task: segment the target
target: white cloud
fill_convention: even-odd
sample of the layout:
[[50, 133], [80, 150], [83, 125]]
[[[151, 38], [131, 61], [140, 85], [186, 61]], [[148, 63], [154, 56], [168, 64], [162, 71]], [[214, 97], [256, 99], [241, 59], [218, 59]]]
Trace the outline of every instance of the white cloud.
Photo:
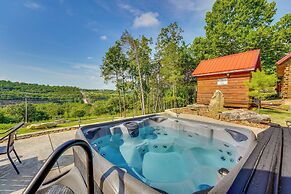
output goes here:
[[104, 41], [108, 39], [109, 38], [105, 35], [101, 35], [103, 36], [100, 36], [100, 39]]
[[215, 1], [216, 0], [169, 0], [170, 4], [177, 10], [184, 11], [206, 11], [210, 10], [212, 6]]
[[134, 19], [133, 26], [133, 27], [137, 28], [142, 27], [150, 27], [155, 26], [160, 24], [160, 22], [157, 17], [159, 16], [159, 14], [155, 12], [147, 12], [145, 13], [144, 13], [139, 16], [138, 16]]
[[87, 57], [88, 60], [92, 60], [94, 58], [90, 56]]
[[133, 23], [133, 27], [135, 28], [144, 27], [150, 27], [155, 26], [160, 24], [160, 22], [158, 18], [159, 14], [157, 12], [153, 12], [149, 11], [150, 12], [145, 12], [128, 4], [120, 3], [118, 6], [122, 9], [126, 10], [127, 11], [131, 14], [135, 16]]
[[23, 5], [28, 8], [34, 10], [38, 10], [43, 9], [43, 6], [40, 4], [30, 0], [30, 1], [23, 2], [25, 3]]
[[135, 15], [141, 15], [142, 13], [142, 11], [136, 8], [135, 8], [128, 4], [119, 4], [119, 7]]

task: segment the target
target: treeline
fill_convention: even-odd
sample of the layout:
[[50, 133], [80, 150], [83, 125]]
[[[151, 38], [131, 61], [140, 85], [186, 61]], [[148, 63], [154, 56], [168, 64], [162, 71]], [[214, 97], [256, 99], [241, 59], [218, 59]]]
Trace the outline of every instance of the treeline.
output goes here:
[[54, 86], [34, 84], [15, 82], [0, 80], [0, 100], [24, 100], [24, 98], [27, 98], [32, 101], [58, 102], [82, 102], [82, 94], [80, 93], [80, 89], [76, 87], [62, 86]]
[[102, 76], [106, 82], [111, 81], [115, 84], [118, 94], [119, 113], [126, 112], [129, 106], [133, 105], [133, 109], [137, 111], [141, 110], [142, 114], [154, 112], [159, 112], [167, 108], [183, 106], [193, 103], [196, 91], [195, 90], [196, 81], [191, 77], [191, 73], [201, 60], [232, 54], [255, 49], [261, 49], [261, 61], [264, 71], [270, 74], [275, 73], [275, 62], [291, 51], [291, 14], [287, 14], [281, 18], [278, 22], [273, 24], [274, 15], [276, 14], [276, 3], [265, 0], [221, 0], [215, 2], [211, 11], [207, 12], [205, 20], [206, 24], [205, 29], [206, 33], [206, 37], [196, 37], [191, 44], [187, 45], [183, 39], [182, 35], [183, 31], [176, 22], [170, 24], [169, 26], [162, 28], [156, 40], [142, 35], [138, 38], [134, 37], [127, 31], [124, 32], [114, 45], [109, 48], [103, 59], [103, 63], [101, 67]]
[[[118, 110], [118, 98], [111, 98], [106, 101], [98, 101], [92, 104], [76, 103], [54, 103], [36, 104], [28, 103], [27, 110], [27, 114], [28, 122], [42, 121], [55, 119], [59, 119], [76, 118], [85, 117], [98, 116], [102, 114], [108, 114], [115, 115]], [[0, 108], [0, 123], [15, 123], [25, 121], [25, 116], [26, 110], [25, 103], [20, 103], [18, 104], [13, 104]]]
[[7, 101], [24, 102], [25, 98], [31, 102], [44, 102], [42, 103], [49, 102], [61, 103], [70, 102], [82, 102], [83, 95], [90, 100], [91, 104], [99, 100], [107, 100], [112, 97], [116, 96], [117, 94], [115, 90], [105, 90], [99, 89], [93, 90], [85, 89], [81, 89], [77, 87], [63, 86], [54, 86], [34, 84], [15, 82], [0, 80], [0, 106], [2, 101]]
[[134, 111], [141, 111], [142, 114], [155, 112], [159, 112], [168, 108], [182, 106], [192, 103], [195, 97], [195, 86], [194, 81], [191, 77], [191, 72], [195, 67], [192, 57], [189, 52], [189, 46], [185, 44], [182, 35], [182, 30], [176, 23], [172, 23], [168, 27], [162, 28], [157, 40], [155, 47], [155, 54], [152, 49], [153, 40], [144, 36], [135, 39], [129, 32], [125, 31], [120, 38], [107, 52], [103, 59], [103, 63], [101, 67], [101, 72], [105, 81], [110, 81], [114, 82], [117, 89], [119, 110], [120, 113], [126, 113], [128, 108], [133, 107]]
[[[45, 121], [45, 120], [60, 119], [85, 117], [98, 116], [104, 114], [116, 115], [118, 111], [118, 96], [116, 90], [96, 90], [80, 89], [76, 87], [60, 86], [53, 86], [33, 84], [22, 83], [7, 81], [0, 81], [0, 105], [5, 103], [2, 101], [10, 100], [16, 103], [0, 106], [0, 123], [16, 123], [25, 120], [25, 115], [26, 109], [24, 99], [27, 98], [27, 110], [28, 122]], [[87, 98], [90, 103], [88, 104], [83, 103], [82, 97]], [[127, 106], [132, 110], [132, 107]]]
[[90, 90], [86, 89], [88, 90], [82, 90], [83, 94], [84, 92], [85, 97], [89, 99], [90, 103], [93, 103], [97, 101], [104, 100], [108, 100], [113, 97], [116, 97], [117, 96], [117, 92], [115, 90], [111, 90], [103, 89], [105, 90], [100, 89], [96, 90]]

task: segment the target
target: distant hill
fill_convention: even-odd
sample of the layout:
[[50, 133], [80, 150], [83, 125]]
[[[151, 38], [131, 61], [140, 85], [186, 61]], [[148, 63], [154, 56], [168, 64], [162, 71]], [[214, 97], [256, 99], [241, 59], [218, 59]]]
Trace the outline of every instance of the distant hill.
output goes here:
[[40, 103], [51, 102], [63, 103], [61, 102], [83, 102], [84, 94], [91, 103], [97, 100], [105, 100], [107, 99], [116, 92], [113, 90], [83, 90], [77, 87], [65, 86], [54, 86], [34, 84], [25, 83], [19, 82], [15, 82], [0, 80], [0, 105], [2, 105], [14, 103], [23, 102], [26, 97], [30, 102]]

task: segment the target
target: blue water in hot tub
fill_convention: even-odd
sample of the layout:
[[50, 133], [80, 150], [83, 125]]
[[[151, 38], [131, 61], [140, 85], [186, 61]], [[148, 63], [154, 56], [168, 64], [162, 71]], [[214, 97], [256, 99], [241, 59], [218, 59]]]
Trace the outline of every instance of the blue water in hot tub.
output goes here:
[[237, 164], [237, 154], [235, 148], [228, 143], [214, 139], [207, 138], [196, 133], [192, 133], [184, 131], [178, 131], [170, 128], [146, 126], [139, 129], [139, 135], [136, 137], [130, 137], [129, 135], [121, 134], [103, 136], [93, 141], [92, 145], [102, 156], [115, 165], [126, 170], [130, 174], [140, 180], [152, 187], [170, 193], [192, 193], [216, 185], [220, 176], [218, 172], [219, 168], [225, 168], [229, 170]]

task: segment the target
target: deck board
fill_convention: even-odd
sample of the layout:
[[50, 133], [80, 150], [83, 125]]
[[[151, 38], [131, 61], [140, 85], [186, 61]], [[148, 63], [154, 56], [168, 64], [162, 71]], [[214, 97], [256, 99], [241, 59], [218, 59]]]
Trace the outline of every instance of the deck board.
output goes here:
[[278, 126], [273, 126], [258, 135], [258, 143], [238, 174], [228, 191], [229, 194], [250, 193], [280, 193], [284, 194], [290, 193], [291, 189], [291, 129]]
[[282, 163], [281, 178], [280, 182], [281, 188], [281, 193], [286, 193], [291, 192], [291, 129], [289, 128], [284, 128], [283, 133], [283, 138], [284, 146], [282, 150], [283, 151], [282, 158]]

